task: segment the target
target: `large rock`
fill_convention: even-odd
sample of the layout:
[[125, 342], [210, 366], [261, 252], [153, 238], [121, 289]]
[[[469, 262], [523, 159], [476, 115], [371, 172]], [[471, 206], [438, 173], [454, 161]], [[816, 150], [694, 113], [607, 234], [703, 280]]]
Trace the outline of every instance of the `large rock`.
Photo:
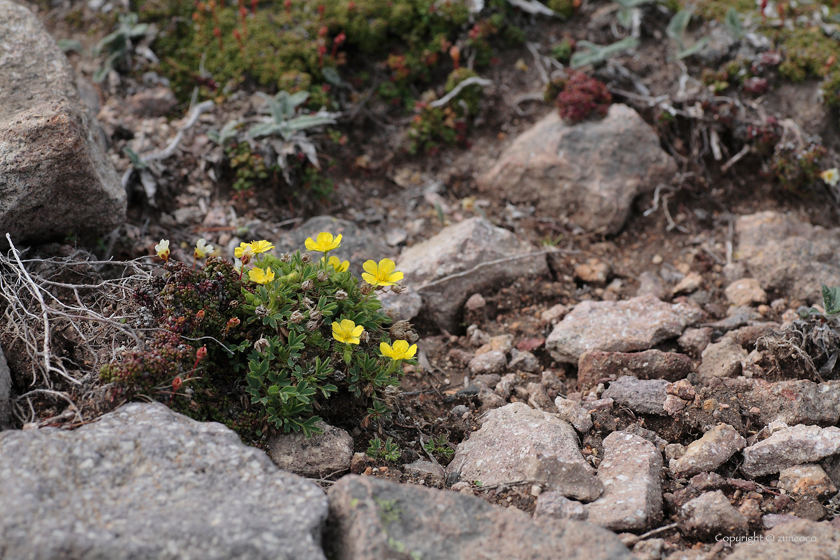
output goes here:
[[[26, 8], [9, 0], [0, 0], [0, 148], [0, 233], [9, 232], [14, 242], [31, 242], [64, 237], [70, 232], [87, 237], [108, 233], [125, 221], [126, 195], [106, 151], [104, 134], [79, 96], [72, 70], [66, 58], [39, 20]], [[3, 237], [0, 246], [8, 244]]]
[[835, 425], [840, 421], [840, 381], [832, 381], [817, 383], [807, 380], [794, 380], [771, 383], [761, 379], [751, 379], [746, 382], [751, 388], [741, 392], [742, 396], [739, 400], [745, 409], [757, 411], [759, 425], [764, 426], [776, 421], [784, 422], [789, 425], [808, 424]]
[[703, 472], [714, 471], [726, 462], [737, 452], [744, 448], [746, 441], [733, 427], [726, 424], [720, 424], [705, 433], [703, 437], [693, 442], [685, 449], [685, 453], [679, 458], [671, 469], [676, 475], [687, 478]]
[[648, 349], [662, 341], [679, 336], [687, 326], [701, 319], [702, 311], [686, 304], [667, 304], [650, 295], [617, 302], [603, 301], [582, 301], [560, 322], [556, 325], [546, 341], [546, 346], [553, 358], [560, 362], [577, 363], [584, 352], [598, 350], [608, 352], [628, 352]]
[[680, 510], [680, 528], [685, 534], [697, 538], [708, 538], [717, 535], [745, 535], [748, 529], [748, 519], [733, 507], [722, 491], [718, 490], [713, 492], [707, 492], [685, 503]]
[[613, 104], [605, 119], [570, 125], [563, 122], [557, 111], [553, 111], [519, 137], [500, 157], [495, 166], [477, 181], [481, 191], [491, 191], [515, 204], [538, 205], [541, 212], [554, 216], [561, 215], [588, 231], [615, 234], [622, 228], [629, 214], [633, 199], [640, 193], [651, 191], [660, 183], [667, 183], [677, 170], [675, 161], [661, 149], [658, 135], [633, 109], [621, 104]]
[[840, 428], [835, 427], [821, 428], [817, 426], [798, 425], [776, 431], [766, 439], [743, 450], [744, 460], [740, 470], [747, 476], [753, 478], [779, 472], [786, 468], [802, 464], [815, 462], [823, 458], [840, 452]]
[[840, 532], [833, 524], [826, 522], [817, 523], [812, 521], [800, 520], [781, 524], [766, 532], [760, 540], [757, 538], [737, 544], [732, 554], [727, 556], [727, 560], [806, 560], [817, 559], [836, 560], [840, 557]]
[[576, 433], [571, 425], [553, 414], [533, 409], [522, 403], [511, 403], [488, 413], [480, 429], [472, 433], [468, 439], [457, 446], [455, 456], [446, 469], [451, 476], [458, 472], [460, 479], [471, 482], [477, 481], [484, 485], [507, 483], [525, 480], [525, 458], [541, 455], [556, 456], [560, 461], [581, 463], [586, 469], [591, 469], [582, 456], [578, 447]]
[[629, 376], [624, 376], [610, 384], [609, 388], [603, 393], [603, 398], [609, 398], [637, 413], [644, 414], [653, 414], [663, 416], [668, 415], [663, 406], [667, 398], [666, 388], [670, 382], [659, 379], [651, 380], [642, 380]]
[[[420, 293], [431, 320], [440, 327], [452, 332], [458, 328], [460, 311], [467, 299], [474, 293], [486, 293], [502, 284], [511, 282], [523, 276], [533, 276], [549, 274], [545, 254], [539, 253], [537, 248], [509, 231], [495, 226], [481, 218], [471, 218], [443, 230], [432, 238], [408, 248], [401, 254], [397, 269], [405, 273], [405, 283]], [[494, 261], [518, 256], [523, 257], [493, 264]]]
[[586, 522], [548, 518], [532, 519], [522, 511], [493, 506], [479, 498], [412, 485], [397, 484], [374, 478], [347, 475], [329, 489], [330, 516], [324, 542], [329, 557], [338, 560], [364, 560], [401, 559], [444, 560], [474, 558], [485, 560], [554, 560], [562, 550], [562, 558], [596, 560], [633, 560], [631, 554], [616, 536], [601, 528]]
[[12, 382], [10, 369], [3, 353], [2, 348], [0, 348], [0, 431], [10, 428], [11, 412], [11, 394]]
[[[306, 252], [305, 241], [308, 237], [315, 239], [320, 232], [328, 232], [335, 236], [342, 234], [342, 239], [339, 248], [330, 252], [330, 256], [335, 256], [342, 260], [348, 260], [350, 264], [350, 269], [358, 278], [362, 275], [364, 262], [371, 260], [378, 262], [383, 258], [395, 258], [395, 251], [386, 244], [381, 237], [365, 229], [358, 226], [353, 222], [328, 216], [318, 216], [308, 220], [299, 227], [281, 235], [275, 243], [277, 252], [293, 252], [297, 251]], [[324, 255], [319, 253], [312, 253], [314, 258], [319, 259]]]
[[645, 530], [662, 517], [662, 497], [660, 475], [662, 464], [661, 454], [654, 444], [637, 435], [619, 431], [612, 433], [603, 440], [604, 458], [599, 467], [597, 476], [604, 483], [605, 491], [601, 498], [585, 506], [590, 521], [615, 531], [634, 531]]
[[641, 379], [666, 379], [670, 382], [685, 378], [692, 370], [693, 366], [692, 360], [686, 355], [673, 352], [663, 352], [659, 350], [649, 350], [642, 352], [629, 353], [619, 352], [604, 352], [596, 350], [584, 353], [578, 363], [578, 378], [579, 390], [585, 392], [597, 386], [600, 382], [617, 379], [623, 376], [631, 376]]
[[821, 284], [832, 286], [840, 285], [840, 261], [835, 257], [840, 251], [840, 228], [828, 229], [802, 222], [790, 215], [767, 211], [737, 218], [735, 229], [738, 237], [738, 246], [734, 256], [737, 263], [744, 263], [749, 274], [767, 291], [786, 295], [793, 299], [808, 303], [821, 303]]
[[0, 555], [4, 558], [48, 558], [57, 560], [83, 558], [133, 559], [182, 558], [325, 559], [320, 546], [322, 527], [328, 512], [327, 496], [314, 483], [277, 469], [263, 451], [243, 445], [235, 433], [218, 423], [200, 423], [175, 413], [163, 405], [133, 403], [74, 431], [51, 429], [1, 432], [0, 439]]
[[267, 441], [268, 453], [272, 460], [282, 469], [304, 476], [312, 478], [349, 471], [354, 452], [352, 437], [344, 430], [319, 421], [316, 425], [323, 433], [308, 437], [302, 433], [283, 433], [272, 436]]

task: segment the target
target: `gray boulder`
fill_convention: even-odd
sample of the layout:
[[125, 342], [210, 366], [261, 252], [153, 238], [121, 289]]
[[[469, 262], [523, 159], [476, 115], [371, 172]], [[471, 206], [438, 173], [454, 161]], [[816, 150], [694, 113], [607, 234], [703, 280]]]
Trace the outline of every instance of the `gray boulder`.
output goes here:
[[316, 485], [293, 474], [280, 471], [262, 451], [244, 445], [235, 433], [218, 423], [199, 423], [176, 413], [161, 404], [132, 403], [74, 431], [51, 429], [0, 432], [0, 556], [12, 559], [156, 559], [163, 558], [324, 560], [320, 544], [322, 527], [328, 512], [327, 496]]
[[480, 558], [484, 560], [554, 560], [558, 558], [597, 560], [632, 560], [632, 556], [615, 534], [586, 522], [548, 518], [532, 519], [523, 511], [493, 506], [479, 498], [412, 485], [402, 485], [374, 478], [347, 475], [329, 489], [330, 515], [324, 541], [328, 556], [337, 560], [365, 560], [398, 559], [449, 560], [459, 558]]
[[614, 234], [622, 228], [629, 214], [633, 199], [639, 194], [653, 190], [660, 183], [667, 183], [677, 170], [675, 161], [662, 150], [656, 133], [634, 110], [622, 104], [612, 104], [605, 119], [570, 125], [562, 121], [557, 111], [553, 111], [520, 136], [502, 154], [494, 167], [477, 179], [480, 190], [500, 193], [512, 203], [538, 205], [543, 212], [564, 217], [586, 230]]
[[11, 373], [2, 350], [0, 347], [0, 431], [10, 428], [11, 412], [11, 392], [12, 386]]
[[[104, 134], [78, 93], [72, 69], [63, 53], [37, 18], [26, 8], [9, 0], [0, 0], [0, 35], [3, 47], [0, 57], [0, 193], [0, 233], [9, 233], [15, 242], [32, 242], [65, 237], [69, 231], [87, 237], [108, 233], [125, 221], [126, 195], [106, 150]], [[4, 237], [0, 246], [8, 245]]]
[[316, 425], [323, 433], [308, 437], [301, 433], [283, 433], [274, 435], [267, 440], [268, 453], [271, 458], [281, 469], [310, 478], [348, 471], [354, 454], [352, 437], [344, 430], [319, 421]]
[[840, 251], [840, 228], [828, 229], [803, 222], [788, 214], [767, 211], [737, 218], [735, 229], [738, 237], [737, 259], [736, 264], [744, 264], [748, 273], [766, 290], [808, 303], [821, 303], [821, 284], [832, 286], [840, 285], [840, 262], [835, 257]]
[[[403, 251], [397, 269], [405, 273], [405, 283], [419, 293], [432, 321], [440, 327], [452, 332], [459, 327], [459, 314], [467, 299], [474, 293], [488, 293], [493, 289], [522, 277], [548, 274], [546, 258], [536, 247], [507, 230], [500, 228], [481, 218], [471, 218], [444, 229], [436, 235]], [[497, 263], [493, 261], [511, 257], [522, 257]]]
[[585, 352], [597, 350], [608, 352], [628, 352], [648, 349], [662, 341], [678, 337], [687, 326], [699, 320], [704, 315], [699, 309], [685, 304], [667, 304], [649, 295], [616, 302], [604, 301], [584, 301], [578, 304], [561, 322], [557, 323], [546, 341], [546, 347], [553, 358], [559, 362], [577, 363]]

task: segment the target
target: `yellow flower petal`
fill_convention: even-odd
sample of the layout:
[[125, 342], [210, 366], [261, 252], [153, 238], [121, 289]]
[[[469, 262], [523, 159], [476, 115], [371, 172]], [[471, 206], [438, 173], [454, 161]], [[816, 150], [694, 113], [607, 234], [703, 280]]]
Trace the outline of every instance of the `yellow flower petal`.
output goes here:
[[372, 260], [367, 260], [363, 265], [364, 270], [371, 275], [376, 276], [378, 269], [377, 264]]
[[394, 357], [394, 353], [392, 349], [387, 343], [381, 341], [380, 346], [380, 352], [385, 356], [392, 358]]
[[409, 345], [407, 341], [403, 340], [396, 340], [393, 345], [394, 351], [399, 354], [404, 354], [408, 349]]
[[398, 271], [390, 274], [388, 280], [393, 283], [395, 283], [403, 279], [404, 275], [402, 271]]
[[362, 333], [364, 331], [364, 327], [361, 325], [357, 325], [352, 331], [352, 336], [355, 337], [359, 337]]
[[305, 246], [307, 250], [316, 251], [320, 250], [318, 246], [314, 240], [313, 241], [311, 237], [308, 237], [305, 241]]
[[380, 273], [389, 274], [394, 271], [395, 267], [395, 262], [387, 258], [383, 258], [379, 263], [379, 269]]
[[265, 240], [261, 240], [259, 241], [252, 241], [250, 245], [254, 253], [257, 254], [263, 253], [268, 251], [274, 249], [274, 245], [269, 242]]

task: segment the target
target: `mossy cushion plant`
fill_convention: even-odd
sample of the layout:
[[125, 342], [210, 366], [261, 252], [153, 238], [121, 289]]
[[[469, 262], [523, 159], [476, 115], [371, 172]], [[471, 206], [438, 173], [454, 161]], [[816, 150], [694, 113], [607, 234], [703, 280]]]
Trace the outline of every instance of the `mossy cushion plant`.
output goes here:
[[387, 388], [399, 385], [403, 362], [415, 363], [417, 335], [402, 321], [387, 329], [392, 319], [383, 312], [376, 293], [386, 290], [399, 292], [402, 276], [390, 259], [365, 262], [362, 282], [348, 271], [349, 263], [328, 254], [341, 244], [341, 237], [324, 232], [305, 241], [309, 253], [270, 255], [273, 245], [266, 241], [243, 243], [235, 250], [236, 265], [210, 255], [214, 248], [202, 240], [195, 249], [196, 260], [207, 257], [206, 265], [198, 268], [170, 260], [169, 243], [164, 239], [156, 248], [166, 273], [138, 291], [138, 300], [154, 315], [159, 329], [146, 349], [133, 351], [103, 370], [103, 379], [114, 384], [115, 395], [121, 398], [141, 398], [158, 400], [196, 419], [221, 421], [237, 430], [248, 441], [259, 440], [270, 429], [316, 433], [318, 419], [338, 417], [365, 425], [389, 415], [384, 396]]

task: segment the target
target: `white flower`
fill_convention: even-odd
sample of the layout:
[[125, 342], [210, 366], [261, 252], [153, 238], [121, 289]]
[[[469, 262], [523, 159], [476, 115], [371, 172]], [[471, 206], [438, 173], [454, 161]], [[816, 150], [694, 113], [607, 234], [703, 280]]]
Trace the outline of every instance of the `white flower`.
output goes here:
[[212, 244], [208, 244], [204, 238], [201, 238], [197, 241], [195, 249], [194, 254], [196, 258], [205, 258], [209, 254], [213, 252], [214, 248]]
[[833, 187], [837, 186], [840, 181], [840, 171], [836, 168], [831, 168], [821, 173], [820, 176], [824, 182]]
[[155, 250], [158, 256], [165, 261], [170, 257], [169, 240], [162, 239], [159, 244], [155, 245]]

